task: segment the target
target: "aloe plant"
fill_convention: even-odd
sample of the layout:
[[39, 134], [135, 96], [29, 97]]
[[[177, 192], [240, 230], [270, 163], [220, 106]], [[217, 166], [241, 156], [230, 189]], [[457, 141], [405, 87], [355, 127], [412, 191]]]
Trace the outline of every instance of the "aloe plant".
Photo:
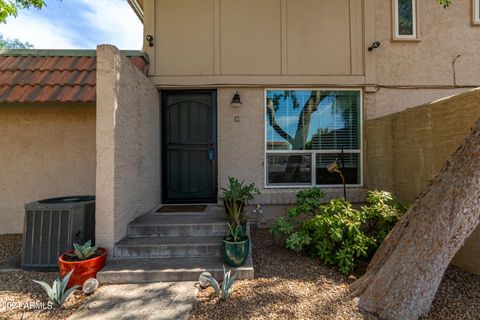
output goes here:
[[214, 277], [210, 275], [206, 274], [204, 274], [205, 277], [207, 281], [211, 284], [215, 291], [217, 297], [222, 300], [227, 300], [229, 297], [231, 293], [233, 284], [237, 276], [236, 272], [232, 277], [231, 274], [231, 270], [227, 271], [226, 270], [224, 265], [223, 268], [223, 274], [224, 272], [223, 279], [221, 286]]
[[69, 253], [68, 256], [73, 257], [75, 257], [82, 261], [90, 259], [93, 256], [97, 254], [97, 247], [95, 246], [91, 246], [91, 242], [90, 240], [81, 245], [77, 244], [79, 243], [74, 243], [74, 251], [73, 253]]
[[35, 280], [31, 280], [40, 285], [46, 292], [49, 299], [53, 304], [54, 306], [58, 307], [62, 305], [69, 297], [69, 296], [80, 286], [76, 285], [71, 288], [66, 290], [69, 280], [74, 270], [72, 270], [62, 279], [59, 277], [56, 278], [51, 286], [46, 282]]

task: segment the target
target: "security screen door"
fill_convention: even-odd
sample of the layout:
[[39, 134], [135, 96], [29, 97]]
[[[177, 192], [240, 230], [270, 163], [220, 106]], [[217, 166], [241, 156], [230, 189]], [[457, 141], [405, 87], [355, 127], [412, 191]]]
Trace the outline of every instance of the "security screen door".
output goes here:
[[163, 203], [213, 203], [217, 201], [217, 161], [216, 146], [217, 142], [216, 135], [216, 91], [167, 91], [162, 93], [162, 189]]

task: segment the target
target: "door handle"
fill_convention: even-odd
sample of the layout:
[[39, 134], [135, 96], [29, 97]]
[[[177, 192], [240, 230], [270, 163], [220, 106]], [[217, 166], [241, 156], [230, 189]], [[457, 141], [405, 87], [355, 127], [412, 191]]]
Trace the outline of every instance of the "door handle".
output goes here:
[[215, 150], [213, 141], [209, 141], [208, 144], [208, 150], [209, 160], [211, 161], [215, 160]]

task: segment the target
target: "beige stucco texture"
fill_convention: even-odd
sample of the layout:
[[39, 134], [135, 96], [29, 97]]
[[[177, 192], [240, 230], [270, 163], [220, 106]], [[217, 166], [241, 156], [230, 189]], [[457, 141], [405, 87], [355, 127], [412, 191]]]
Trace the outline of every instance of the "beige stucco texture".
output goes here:
[[419, 41], [391, 41], [392, 37], [392, 0], [375, 0], [375, 13], [376, 39], [382, 43], [381, 47], [374, 50], [377, 74], [376, 73], [377, 83], [384, 85], [413, 85], [426, 84], [449, 85], [454, 84], [452, 62], [457, 55], [461, 55], [455, 65], [456, 83], [461, 85], [470, 84], [478, 84], [480, 79], [480, 69], [477, 62], [480, 57], [480, 53], [477, 49], [480, 45], [480, 29], [471, 26], [472, 16], [471, 12], [472, 0], [453, 1], [452, 5], [445, 9], [435, 1], [426, 1], [418, 0], [418, 17]]
[[[367, 158], [368, 174], [368, 187], [383, 189], [393, 192], [400, 200], [412, 202], [426, 187], [450, 156], [458, 147], [468, 134], [475, 121], [480, 118], [480, 88], [465, 93], [374, 120], [366, 121], [366, 133], [368, 144]], [[464, 247], [456, 256], [454, 263], [469, 271], [480, 273], [480, 230], [478, 227]]]
[[98, 245], [111, 249], [114, 243], [125, 236], [128, 223], [138, 216], [147, 212], [159, 204], [160, 200], [160, 172], [159, 159], [160, 149], [159, 102], [158, 91], [148, 78], [113, 46], [103, 45], [97, 47], [97, 167], [96, 184], [97, 188], [96, 209], [96, 239]]
[[463, 86], [478, 86], [480, 82], [480, 67], [478, 63], [480, 59], [480, 28], [471, 25], [472, 17], [472, 0], [454, 0], [452, 5], [445, 9], [434, 1], [426, 1], [418, 0], [418, 21], [419, 37], [418, 41], [392, 41], [392, 0], [375, 0], [375, 39], [381, 42], [381, 47], [369, 53], [374, 55], [375, 61], [375, 80], [378, 92], [366, 94], [366, 118], [373, 119], [397, 112], [455, 94], [469, 90], [468, 88], [454, 88], [454, 85]]
[[219, 89], [217, 93], [218, 123], [218, 180], [220, 186], [225, 186], [228, 182], [228, 176], [240, 177], [249, 183], [253, 182], [260, 187], [264, 185], [264, 170], [263, 166], [264, 158], [264, 90], [257, 88], [246, 89], [238, 90], [242, 101], [242, 107], [236, 108], [231, 106], [232, 98], [236, 91], [232, 89]]
[[9, 233], [23, 233], [24, 204], [30, 202], [46, 198], [73, 195], [95, 194], [95, 110], [93, 105], [34, 105], [30, 106], [20, 105], [7, 106], [2, 104], [0, 111], [0, 213], [1, 220], [0, 234]]

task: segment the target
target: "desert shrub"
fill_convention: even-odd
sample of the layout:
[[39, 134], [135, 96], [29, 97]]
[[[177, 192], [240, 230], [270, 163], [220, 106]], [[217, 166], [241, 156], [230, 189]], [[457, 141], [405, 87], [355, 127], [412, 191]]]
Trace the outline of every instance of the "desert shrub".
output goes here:
[[335, 199], [325, 204], [321, 204], [324, 197], [323, 191], [317, 188], [300, 191], [297, 195], [297, 206], [289, 210], [288, 215], [278, 218], [271, 231], [274, 236], [283, 240], [287, 248], [298, 252], [305, 251], [312, 255], [320, 258], [324, 263], [337, 267], [340, 272], [347, 273], [352, 270], [359, 260], [367, 261], [372, 257], [378, 247], [399, 219], [402, 213], [406, 210], [406, 206], [396, 204], [391, 194], [383, 191], [368, 191], [366, 204], [359, 209], [354, 209], [350, 203], [342, 199]]

